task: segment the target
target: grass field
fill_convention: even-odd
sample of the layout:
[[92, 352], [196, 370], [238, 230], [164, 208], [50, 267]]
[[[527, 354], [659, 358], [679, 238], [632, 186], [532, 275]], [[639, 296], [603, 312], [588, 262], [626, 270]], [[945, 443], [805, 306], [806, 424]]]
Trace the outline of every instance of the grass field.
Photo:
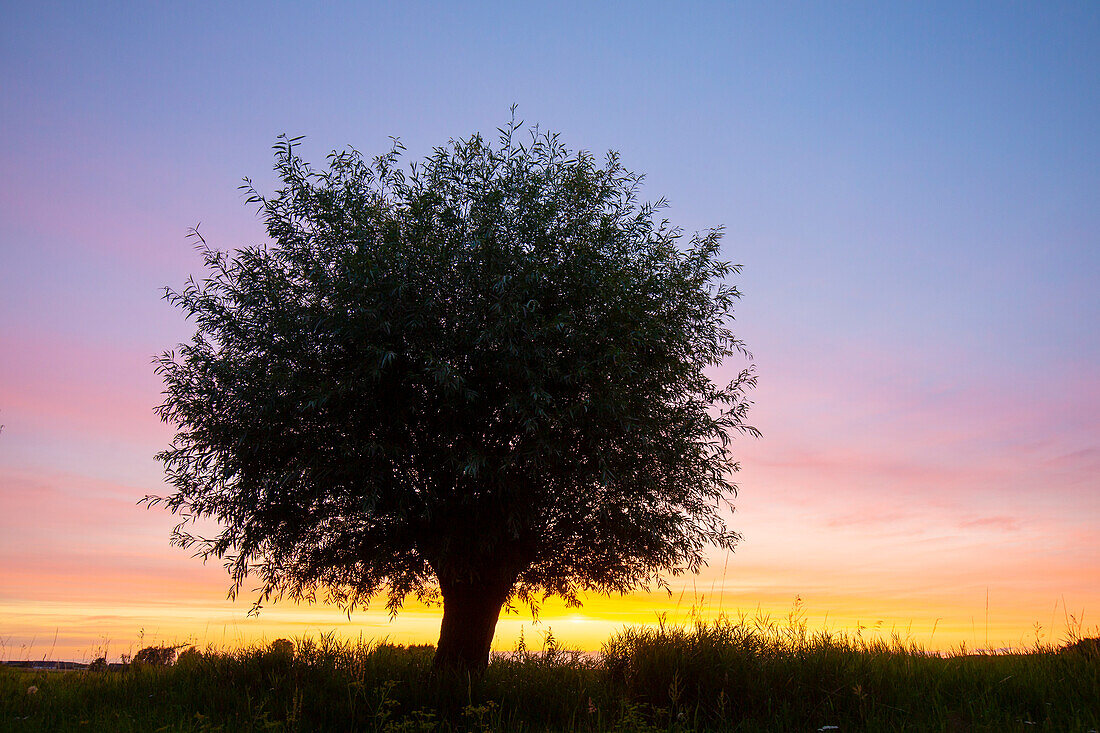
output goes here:
[[432, 678], [430, 671], [433, 648], [340, 642], [331, 637], [229, 651], [185, 649], [173, 665], [132, 664], [124, 670], [47, 672], [0, 668], [0, 731], [684, 731], [701, 730], [758, 731], [1092, 731], [1100, 729], [1100, 665], [1095, 646], [1080, 644], [1068, 650], [1041, 646], [1018, 654], [938, 656], [897, 640], [892, 643], [807, 631], [804, 626], [727, 620], [686, 626], [630, 628], [608, 640], [599, 656], [558, 649], [552, 638], [537, 651], [523, 649], [494, 658], [482, 680]]

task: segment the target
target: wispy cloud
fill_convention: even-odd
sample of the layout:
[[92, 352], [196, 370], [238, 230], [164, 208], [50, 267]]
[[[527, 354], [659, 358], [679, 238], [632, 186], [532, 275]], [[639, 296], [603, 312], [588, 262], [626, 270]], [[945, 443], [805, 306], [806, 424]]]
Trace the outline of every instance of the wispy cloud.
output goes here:
[[1022, 525], [1020, 520], [1014, 517], [1004, 516], [991, 516], [989, 517], [983, 517], [962, 521], [957, 525], [962, 529], [989, 529], [1007, 532], [1016, 532], [1020, 530]]

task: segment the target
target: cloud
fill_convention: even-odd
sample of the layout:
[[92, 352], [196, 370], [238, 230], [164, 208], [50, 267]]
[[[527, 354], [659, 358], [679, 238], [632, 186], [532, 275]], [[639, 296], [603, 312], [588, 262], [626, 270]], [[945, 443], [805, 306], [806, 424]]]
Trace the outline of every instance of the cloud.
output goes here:
[[958, 528], [965, 529], [977, 528], [981, 529], [985, 528], [998, 530], [1006, 532], [1016, 532], [1020, 530], [1022, 526], [1021, 522], [1016, 518], [1008, 516], [989, 516], [962, 521], [958, 524]]
[[1044, 461], [1045, 465], [1062, 470], [1089, 472], [1094, 477], [1100, 473], [1100, 448], [1091, 447], [1055, 456]]

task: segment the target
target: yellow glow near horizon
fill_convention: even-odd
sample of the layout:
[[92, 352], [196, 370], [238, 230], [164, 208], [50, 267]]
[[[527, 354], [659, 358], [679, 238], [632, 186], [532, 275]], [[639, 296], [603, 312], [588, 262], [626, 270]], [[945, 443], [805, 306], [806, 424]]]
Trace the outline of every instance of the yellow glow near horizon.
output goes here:
[[[525, 608], [501, 615], [493, 647], [497, 651], [512, 651], [522, 636], [528, 648], [540, 649], [548, 632], [565, 648], [597, 652], [607, 639], [627, 626], [691, 623], [725, 618], [733, 622], [768, 622], [782, 627], [804, 622], [809, 632], [825, 631], [865, 638], [896, 639], [932, 650], [1025, 648], [1037, 642], [1058, 644], [1075, 622], [1060, 605], [1049, 607], [1041, 620], [1037, 608], [992, 607], [987, 621], [984, 608], [942, 601], [918, 614], [902, 601], [887, 602], [839, 596], [817, 602], [772, 598], [755, 603], [737, 596], [721, 610], [705, 598], [640, 592], [622, 597], [589, 596], [579, 610], [552, 598], [545, 603], [536, 622]], [[81, 604], [59, 601], [30, 604], [0, 601], [0, 615], [5, 621], [4, 637], [0, 638], [0, 657], [12, 660], [61, 659], [86, 662], [102, 654], [113, 660], [149, 644], [186, 644], [224, 649], [268, 643], [277, 638], [299, 639], [329, 634], [344, 640], [386, 641], [402, 644], [435, 644], [442, 610], [412, 603], [392, 620], [385, 611], [373, 609], [354, 613], [350, 618], [332, 606], [272, 605], [255, 618], [247, 616], [248, 603], [114, 604], [107, 602]]]

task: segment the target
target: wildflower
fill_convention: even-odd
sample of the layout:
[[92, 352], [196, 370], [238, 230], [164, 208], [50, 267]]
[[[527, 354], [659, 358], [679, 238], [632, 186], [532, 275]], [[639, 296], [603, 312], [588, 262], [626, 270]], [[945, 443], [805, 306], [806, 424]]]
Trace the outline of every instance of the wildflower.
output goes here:
[[590, 697], [588, 700], [588, 714], [595, 714], [598, 710], [596, 706]]
[[27, 694], [29, 695], [33, 695], [37, 693], [38, 691], [38, 687], [33, 685], [27, 688]]

